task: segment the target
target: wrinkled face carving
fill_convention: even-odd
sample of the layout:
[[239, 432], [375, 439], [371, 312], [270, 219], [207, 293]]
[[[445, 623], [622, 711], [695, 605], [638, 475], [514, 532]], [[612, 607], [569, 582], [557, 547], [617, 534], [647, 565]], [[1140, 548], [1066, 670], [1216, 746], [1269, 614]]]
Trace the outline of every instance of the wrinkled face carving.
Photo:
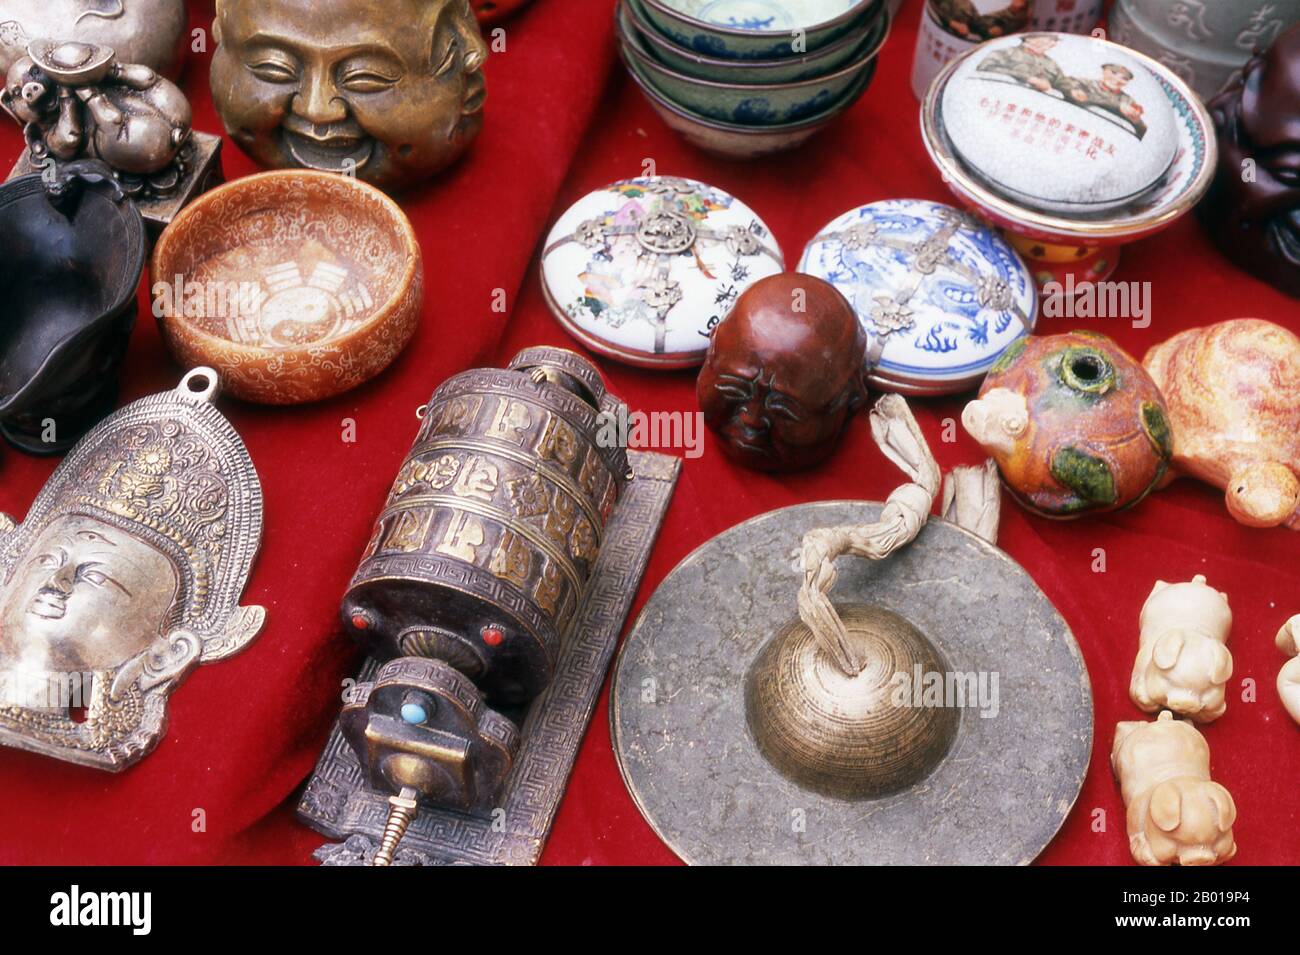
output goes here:
[[160, 636], [178, 589], [177, 575], [169, 558], [155, 548], [99, 520], [76, 514], [56, 519], [37, 536], [7, 582], [0, 584], [0, 667], [32, 671], [80, 672], [115, 669], [148, 648]]
[[1220, 146], [1218, 173], [1213, 189], [1202, 210], [1223, 250], [1241, 266], [1300, 298], [1300, 26], [1285, 32], [1264, 55], [1248, 64], [1242, 84], [1231, 87], [1210, 104]]
[[397, 189], [432, 175], [454, 160], [480, 130], [485, 91], [482, 69], [487, 50], [466, 0], [336, 0], [324, 6], [317, 0], [222, 0], [217, 7], [216, 35], [220, 45], [213, 58], [211, 80], [214, 101], [229, 133], [255, 160], [269, 167], [302, 167], [354, 174], [380, 188]]
[[[696, 391], [707, 424], [717, 433], [728, 453], [743, 465], [764, 470], [788, 470], [812, 465], [829, 455], [849, 418], [865, 402], [866, 335], [848, 302], [834, 288], [814, 277], [786, 272], [760, 281], [741, 295], [729, 317], [716, 328]], [[796, 308], [802, 294], [803, 312]]]

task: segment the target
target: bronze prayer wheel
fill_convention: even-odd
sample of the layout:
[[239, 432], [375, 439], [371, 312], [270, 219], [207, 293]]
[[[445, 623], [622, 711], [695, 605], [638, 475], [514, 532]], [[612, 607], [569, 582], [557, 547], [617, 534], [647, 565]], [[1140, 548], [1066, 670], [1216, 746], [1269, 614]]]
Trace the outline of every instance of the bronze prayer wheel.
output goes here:
[[345, 625], [376, 657], [419, 656], [444, 660], [473, 680], [493, 705], [515, 705], [529, 701], [550, 683], [561, 641], [582, 598], [610, 516], [629, 473], [626, 449], [599, 442], [602, 413], [614, 414], [622, 403], [607, 393], [598, 370], [584, 358], [564, 349], [537, 347], [520, 352], [505, 370], [475, 369], [453, 377], [438, 388], [428, 404], [415, 444], [399, 472], [342, 606]]

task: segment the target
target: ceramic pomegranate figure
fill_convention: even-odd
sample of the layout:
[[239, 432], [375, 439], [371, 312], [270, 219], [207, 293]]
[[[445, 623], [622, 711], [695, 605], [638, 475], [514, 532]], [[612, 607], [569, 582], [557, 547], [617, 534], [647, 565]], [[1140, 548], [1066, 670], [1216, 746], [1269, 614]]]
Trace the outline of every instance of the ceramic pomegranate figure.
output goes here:
[[1256, 527], [1286, 526], [1300, 530], [1300, 371], [1300, 337], [1275, 324], [1260, 319], [1237, 319], [1183, 332], [1149, 351], [1143, 364], [1165, 395], [1174, 437], [1174, 467], [1178, 473], [1190, 475], [1224, 489], [1228, 509], [1237, 522]]
[[1138, 502], [1164, 478], [1170, 462], [1172, 444], [1163, 397], [1143, 368], [1107, 336], [1078, 331], [1060, 335], [1023, 338], [1009, 348], [988, 373], [978, 399], [967, 405], [962, 417], [964, 427], [996, 461], [1010, 492], [1029, 509], [1049, 517], [1075, 517], [1087, 512], [1116, 510]]

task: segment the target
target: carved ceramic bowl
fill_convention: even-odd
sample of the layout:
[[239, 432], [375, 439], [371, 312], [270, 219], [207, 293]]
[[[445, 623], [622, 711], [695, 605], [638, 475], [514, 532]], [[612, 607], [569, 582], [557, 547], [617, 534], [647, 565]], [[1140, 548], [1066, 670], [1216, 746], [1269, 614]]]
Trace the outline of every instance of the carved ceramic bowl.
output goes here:
[[1164, 230], [1192, 209], [1209, 188], [1217, 161], [1217, 143], [1208, 111], [1187, 85], [1162, 64], [1134, 51], [1094, 37], [1090, 42], [1100, 46], [1099, 56], [1110, 50], [1150, 71], [1175, 117], [1173, 162], [1154, 184], [1125, 204], [1102, 211], [1071, 213], [1034, 208], [988, 180], [962, 161], [949, 135], [943, 106], [947, 84], [971, 57], [986, 55], [990, 44], [983, 44], [948, 64], [930, 86], [922, 105], [922, 137], [927, 150], [951, 191], [969, 208], [1003, 229], [1012, 245], [1024, 256], [1041, 286], [1054, 281], [1073, 289], [1076, 283], [1104, 281], [1117, 269], [1121, 246]]
[[62, 211], [51, 203], [39, 173], [16, 178], [0, 187], [0, 293], [5, 303], [0, 315], [0, 430], [11, 443], [34, 454], [63, 451], [114, 407], [119, 369], [136, 316], [136, 295], [147, 254], [143, 219], [130, 201], [114, 197], [111, 190], [93, 185], [74, 185], [81, 195], [71, 197]]
[[804, 37], [803, 51], [816, 51], [851, 31], [861, 20], [875, 12], [883, 0], [640, 0], [646, 16], [658, 31], [682, 47], [717, 58], [741, 60], [760, 60], [801, 55], [792, 42], [796, 32]]
[[152, 260], [154, 310], [169, 350], [181, 366], [207, 365], [219, 369], [226, 391], [245, 400], [268, 404], [295, 404], [327, 398], [361, 384], [386, 368], [410, 340], [419, 319], [423, 289], [422, 257], [415, 233], [400, 207], [377, 189], [350, 177], [314, 171], [282, 170], [239, 179], [206, 194], [186, 207], [159, 239]]
[[888, 18], [888, 12], [882, 6], [878, 19], [868, 17], [865, 22], [835, 41], [801, 56], [762, 60], [738, 60], [717, 58], [679, 46], [655, 29], [636, 0], [620, 0], [617, 16], [623, 35], [635, 37], [656, 58], [669, 68], [685, 75], [711, 81], [751, 85], [765, 85], [795, 82], [832, 73], [860, 59], [872, 48], [878, 51], [885, 38], [883, 21]]
[[873, 59], [855, 84], [839, 99], [820, 112], [798, 121], [781, 124], [759, 126], [725, 122], [701, 115], [674, 102], [654, 87], [631, 58], [624, 53], [624, 60], [631, 76], [648, 99], [652, 107], [666, 124], [693, 145], [705, 151], [725, 158], [741, 160], [753, 159], [797, 148], [855, 103], [872, 82], [878, 60]]
[[871, 70], [888, 31], [888, 17], [883, 15], [875, 24], [868, 40], [850, 63], [827, 74], [801, 80], [757, 85], [753, 82], [721, 81], [702, 78], [675, 70], [658, 61], [639, 32], [628, 24], [625, 12], [618, 22], [623, 55], [646, 81], [665, 97], [684, 109], [711, 119], [740, 125], [769, 126], [793, 123], [815, 116], [842, 99]]

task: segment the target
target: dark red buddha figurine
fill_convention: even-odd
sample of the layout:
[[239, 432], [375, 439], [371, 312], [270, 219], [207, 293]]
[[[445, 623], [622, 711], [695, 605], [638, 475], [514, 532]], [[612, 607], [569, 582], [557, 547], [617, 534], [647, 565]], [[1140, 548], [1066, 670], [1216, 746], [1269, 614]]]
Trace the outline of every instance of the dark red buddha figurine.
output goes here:
[[1219, 160], [1215, 182], [1199, 210], [1220, 249], [1241, 268], [1300, 298], [1300, 24], [1283, 33], [1266, 52], [1253, 58], [1246, 66], [1242, 76], [1209, 104], [1218, 136]]
[[740, 296], [726, 319], [715, 329], [696, 389], [706, 422], [732, 458], [749, 467], [770, 471], [798, 469], [818, 463], [832, 452], [847, 421], [865, 403], [867, 336], [850, 304], [837, 289], [819, 278], [798, 273], [783, 273], [757, 281]]

